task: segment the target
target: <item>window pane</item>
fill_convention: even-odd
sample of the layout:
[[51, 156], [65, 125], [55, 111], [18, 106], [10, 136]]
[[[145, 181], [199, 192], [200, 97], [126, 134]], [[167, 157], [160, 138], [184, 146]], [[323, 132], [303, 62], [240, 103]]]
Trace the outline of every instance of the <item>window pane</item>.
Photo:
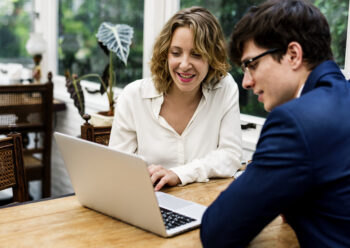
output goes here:
[[[345, 0], [336, 0], [332, 1], [326, 0], [311, 0], [315, 5], [319, 7], [323, 14], [327, 17], [330, 27], [332, 35], [332, 47], [335, 60], [342, 67], [344, 67], [347, 30], [348, 16], [348, 7], [349, 1]], [[264, 0], [248, 0], [244, 1], [236, 0], [229, 1], [221, 0], [181, 0], [181, 8], [184, 8], [194, 6], [202, 6], [208, 9], [217, 17], [221, 24], [225, 35], [228, 41], [231, 33], [234, 26], [247, 10], [251, 6], [264, 2]], [[244, 90], [241, 85], [241, 83], [243, 76], [238, 67], [233, 66], [231, 73], [235, 79], [239, 86], [240, 94], [240, 105], [241, 113], [264, 117], [268, 114], [263, 110], [263, 105], [257, 101], [257, 97], [250, 91]]]
[[108, 63], [109, 59], [98, 45], [96, 34], [101, 23], [108, 22], [115, 24], [127, 24], [134, 28], [134, 36], [130, 50], [127, 67], [118, 59], [114, 62], [117, 82], [117, 86], [121, 87], [133, 81], [142, 77], [142, 62], [143, 40], [143, 0], [78, 0], [59, 0], [59, 74], [63, 74], [67, 68], [72, 72], [80, 76], [90, 73], [96, 73], [101, 75], [105, 67]]
[[0, 0], [0, 63], [18, 63], [26, 65], [31, 64], [32, 60], [29, 54], [26, 52], [25, 45], [28, 39], [31, 28], [32, 18], [31, 20], [32, 4], [32, 0], [19, 0], [15, 1], [11, 0]]

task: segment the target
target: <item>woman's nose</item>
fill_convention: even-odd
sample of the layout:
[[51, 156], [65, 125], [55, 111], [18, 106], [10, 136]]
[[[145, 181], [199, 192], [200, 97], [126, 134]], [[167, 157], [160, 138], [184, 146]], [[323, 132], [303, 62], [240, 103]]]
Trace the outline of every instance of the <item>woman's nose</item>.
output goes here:
[[186, 70], [184, 69], [189, 69], [187, 68], [191, 67], [191, 63], [189, 57], [187, 56], [183, 56], [181, 59], [180, 64], [180, 68]]

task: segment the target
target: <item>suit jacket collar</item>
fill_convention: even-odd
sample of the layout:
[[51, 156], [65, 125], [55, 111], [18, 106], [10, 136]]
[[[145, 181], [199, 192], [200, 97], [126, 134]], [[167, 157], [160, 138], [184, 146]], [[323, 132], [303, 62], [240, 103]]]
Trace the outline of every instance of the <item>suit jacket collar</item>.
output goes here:
[[301, 94], [302, 95], [312, 90], [312, 89], [316, 88], [318, 82], [320, 82], [322, 78], [323, 77], [329, 74], [339, 74], [343, 77], [344, 77], [338, 66], [334, 61], [330, 60], [323, 62], [316, 67], [310, 74], [305, 84]]

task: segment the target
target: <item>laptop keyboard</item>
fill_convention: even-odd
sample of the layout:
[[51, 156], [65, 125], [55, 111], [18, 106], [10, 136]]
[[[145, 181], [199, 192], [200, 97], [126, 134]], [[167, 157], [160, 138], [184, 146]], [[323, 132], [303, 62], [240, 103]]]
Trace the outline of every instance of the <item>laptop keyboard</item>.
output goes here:
[[195, 221], [195, 219], [182, 215], [167, 209], [160, 207], [161, 213], [167, 230], [189, 223]]

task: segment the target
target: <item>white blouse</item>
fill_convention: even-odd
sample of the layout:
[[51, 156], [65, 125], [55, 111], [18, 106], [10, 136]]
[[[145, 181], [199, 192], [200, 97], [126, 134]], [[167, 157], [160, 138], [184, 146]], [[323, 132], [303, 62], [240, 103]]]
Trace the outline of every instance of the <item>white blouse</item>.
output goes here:
[[164, 99], [162, 94], [158, 93], [151, 78], [138, 80], [126, 86], [117, 101], [109, 146], [118, 150], [139, 155], [145, 159], [149, 165], [153, 164], [160, 165], [175, 172], [179, 177], [183, 185], [193, 182], [204, 182], [213, 177], [231, 177], [241, 166], [241, 158], [242, 152], [240, 119], [238, 97], [238, 88], [232, 76], [229, 74], [216, 85], [202, 86], [203, 94], [197, 109], [181, 135], [176, 132], [159, 113]]

